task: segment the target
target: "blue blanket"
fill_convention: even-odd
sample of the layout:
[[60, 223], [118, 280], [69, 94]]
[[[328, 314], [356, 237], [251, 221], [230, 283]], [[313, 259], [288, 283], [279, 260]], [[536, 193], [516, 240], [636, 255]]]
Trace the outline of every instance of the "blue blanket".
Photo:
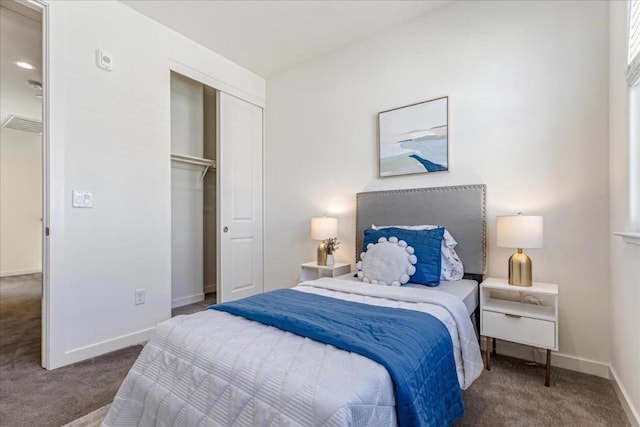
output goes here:
[[283, 289], [254, 296], [233, 302], [215, 305], [208, 308], [226, 312], [265, 324], [345, 350], [362, 355], [383, 365], [389, 373], [394, 383], [396, 400], [397, 419], [400, 426], [437, 426], [450, 425], [464, 414], [464, 406], [458, 381], [451, 338], [445, 325], [432, 315], [416, 311], [367, 305], [288, 289]]

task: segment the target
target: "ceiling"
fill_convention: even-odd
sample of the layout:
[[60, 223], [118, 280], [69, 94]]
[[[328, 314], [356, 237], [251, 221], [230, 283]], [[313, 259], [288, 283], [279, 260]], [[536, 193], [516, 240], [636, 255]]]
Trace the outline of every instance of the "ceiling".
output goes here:
[[373, 35], [429, 12], [444, 4], [447, 0], [418, 1], [320, 0], [310, 1], [252, 1], [238, 0], [234, 1], [172, 0], [120, 0], [126, 5], [195, 41], [263, 77], [268, 78], [332, 50]]
[[[1, 125], [10, 114], [14, 114], [40, 120], [42, 115], [42, 99], [34, 96], [42, 92], [30, 87], [27, 80], [31, 79], [42, 83], [42, 37], [40, 17], [39, 13], [13, 2], [2, 1], [0, 9], [0, 123]], [[24, 61], [37, 66], [36, 70], [26, 70], [15, 65], [15, 61]]]

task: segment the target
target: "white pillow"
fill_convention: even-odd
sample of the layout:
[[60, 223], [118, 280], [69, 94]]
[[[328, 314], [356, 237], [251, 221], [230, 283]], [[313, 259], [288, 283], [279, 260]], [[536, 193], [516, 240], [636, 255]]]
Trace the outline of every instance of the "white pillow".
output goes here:
[[[451, 281], [463, 279], [464, 272], [463, 265], [454, 249], [457, 244], [457, 242], [445, 227], [441, 250], [441, 272], [440, 281]], [[440, 227], [436, 225], [397, 226], [377, 226], [372, 223], [372, 229], [377, 230], [387, 228], [398, 228], [412, 230], [428, 230]]]
[[368, 283], [381, 285], [398, 286], [407, 283], [416, 270], [415, 266], [417, 258], [412, 247], [408, 246], [406, 242], [392, 236], [388, 240], [382, 236], [375, 245], [371, 243], [367, 247], [367, 251], [361, 254], [361, 261], [357, 262], [358, 276], [363, 282]]

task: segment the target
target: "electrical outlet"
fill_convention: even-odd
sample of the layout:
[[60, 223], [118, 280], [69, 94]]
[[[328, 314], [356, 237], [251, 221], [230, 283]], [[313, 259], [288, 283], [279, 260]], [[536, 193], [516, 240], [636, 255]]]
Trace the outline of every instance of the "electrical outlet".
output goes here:
[[100, 49], [95, 50], [96, 56], [96, 65], [100, 68], [107, 71], [112, 71], [113, 67], [113, 56], [110, 52]]
[[145, 296], [146, 290], [144, 289], [136, 289], [135, 292], [135, 305], [140, 305], [145, 304]]

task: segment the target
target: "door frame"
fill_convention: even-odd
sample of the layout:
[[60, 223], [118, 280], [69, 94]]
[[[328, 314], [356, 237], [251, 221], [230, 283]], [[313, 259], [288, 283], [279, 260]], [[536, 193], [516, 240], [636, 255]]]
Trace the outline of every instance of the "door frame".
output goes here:
[[[169, 59], [169, 64], [166, 76], [167, 80], [166, 91], [170, 99], [170, 81], [172, 72], [179, 74], [197, 82], [215, 89], [219, 92], [224, 92], [235, 97], [262, 108], [262, 181], [261, 185], [262, 197], [262, 265], [263, 263], [262, 275], [263, 291], [265, 274], [264, 264], [265, 252], [265, 178], [265, 111], [266, 105], [265, 101], [244, 91], [226, 83], [210, 75], [205, 72], [194, 68], [175, 59]], [[221, 251], [221, 238], [222, 228], [220, 220], [220, 174], [216, 172], [216, 225], [217, 229], [216, 254], [216, 262], [218, 267], [220, 265]], [[220, 286], [220, 269], [216, 267], [216, 303], [220, 302], [219, 298], [221, 294]], [[216, 126], [216, 160], [218, 160], [220, 155], [219, 132], [219, 126]], [[217, 113], [219, 116], [219, 105], [217, 105]], [[220, 168], [218, 163], [216, 170]]]
[[42, 225], [42, 248], [41, 252], [42, 266], [42, 277], [41, 326], [41, 366], [46, 369], [50, 367], [49, 342], [49, 269], [49, 226], [50, 210], [49, 195], [50, 173], [49, 161], [50, 143], [49, 106], [49, 16], [49, 4], [43, 0], [14, 0], [18, 3], [41, 13], [42, 50], [41, 54], [42, 66], [42, 122], [43, 126], [42, 135]]

